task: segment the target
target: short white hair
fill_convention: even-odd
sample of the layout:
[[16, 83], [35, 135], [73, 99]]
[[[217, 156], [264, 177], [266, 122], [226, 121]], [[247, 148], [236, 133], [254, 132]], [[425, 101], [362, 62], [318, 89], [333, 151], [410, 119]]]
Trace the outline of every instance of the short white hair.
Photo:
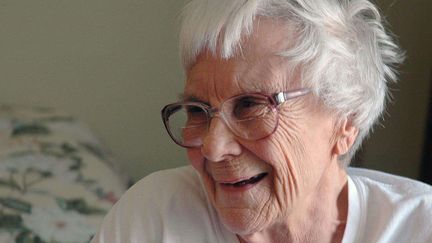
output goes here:
[[388, 94], [387, 82], [397, 81], [397, 73], [395, 67], [403, 61], [403, 54], [383, 25], [383, 21], [376, 7], [367, 0], [192, 0], [185, 7], [182, 13], [182, 23], [180, 33], [180, 50], [183, 66], [186, 71], [193, 65], [199, 53], [206, 49], [216, 54], [217, 47], [221, 57], [227, 59], [233, 56], [241, 44], [241, 37], [252, 33], [254, 21], [259, 16], [286, 22], [287, 26], [294, 27], [297, 40], [287, 39], [287, 43], [295, 41], [294, 45], [280, 54], [288, 59], [292, 64], [292, 72], [296, 67], [300, 67], [302, 85], [311, 88], [325, 106], [335, 111], [339, 118], [348, 118], [359, 130], [359, 134], [349, 153], [338, 159], [347, 166], [355, 152], [383, 112]]

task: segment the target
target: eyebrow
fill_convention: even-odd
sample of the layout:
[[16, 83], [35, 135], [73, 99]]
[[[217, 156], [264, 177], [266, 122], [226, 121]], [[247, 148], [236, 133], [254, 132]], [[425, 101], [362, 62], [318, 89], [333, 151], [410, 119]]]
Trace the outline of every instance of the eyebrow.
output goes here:
[[193, 95], [183, 94], [185, 93], [180, 93], [178, 96], [179, 100], [183, 102], [197, 102], [205, 104], [209, 105], [208, 104], [208, 103]]

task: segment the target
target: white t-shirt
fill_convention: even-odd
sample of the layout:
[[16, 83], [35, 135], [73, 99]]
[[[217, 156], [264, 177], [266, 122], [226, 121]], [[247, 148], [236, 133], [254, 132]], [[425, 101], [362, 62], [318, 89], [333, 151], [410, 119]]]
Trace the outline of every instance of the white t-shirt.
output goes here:
[[[190, 166], [156, 172], [142, 179], [126, 192], [120, 200], [107, 215], [98, 234], [93, 238], [92, 243], [155, 243], [159, 242], [176, 243], [197, 243], [205, 242], [238, 243], [236, 235], [228, 231], [220, 222], [215, 211], [212, 207], [206, 196], [204, 188], [199, 176]], [[350, 168], [348, 172], [349, 204], [347, 224], [342, 243], [408, 243], [432, 242], [432, 188], [428, 185], [412, 180], [371, 170]]]
[[432, 243], [432, 187], [426, 184], [406, 178], [375, 171], [364, 169], [356, 169], [352, 168], [348, 170], [349, 178], [348, 182], [349, 190], [349, 204], [347, 224], [344, 235], [343, 243], [349, 243], [353, 242], [364, 243]]

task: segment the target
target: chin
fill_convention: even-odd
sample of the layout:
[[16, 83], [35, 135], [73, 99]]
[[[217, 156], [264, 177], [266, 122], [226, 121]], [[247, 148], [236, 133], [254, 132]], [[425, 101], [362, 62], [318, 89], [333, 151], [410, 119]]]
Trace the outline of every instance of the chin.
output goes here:
[[217, 209], [219, 217], [226, 228], [230, 231], [238, 235], [248, 235], [264, 230], [265, 220], [261, 220], [257, 217], [261, 217], [258, 215], [254, 215], [257, 213], [247, 209]]
[[[268, 208], [272, 201], [272, 198], [265, 197], [257, 201], [251, 203], [251, 204], [242, 203], [226, 206], [228, 205], [214, 204], [214, 205], [220, 220], [227, 229], [232, 232], [238, 235], [251, 235], [255, 233], [262, 232], [269, 228], [269, 227], [275, 220], [276, 213], [273, 209], [275, 208]], [[257, 191], [253, 194], [257, 195]]]
[[249, 235], [266, 229], [272, 220], [275, 212], [272, 208], [268, 208], [272, 203], [274, 194], [270, 188], [271, 180], [267, 177], [250, 188], [225, 189], [219, 185], [215, 185], [212, 179], [208, 177], [207, 184], [207, 190], [211, 196], [211, 200], [213, 205], [216, 210], [219, 217], [224, 226], [230, 231], [238, 235]]

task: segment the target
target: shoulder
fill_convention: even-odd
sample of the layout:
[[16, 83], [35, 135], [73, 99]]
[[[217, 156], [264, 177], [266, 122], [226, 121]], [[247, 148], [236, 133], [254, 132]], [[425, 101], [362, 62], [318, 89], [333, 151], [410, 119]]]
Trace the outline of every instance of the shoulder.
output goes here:
[[361, 217], [361, 224], [365, 234], [364, 242], [430, 242], [432, 239], [432, 230], [430, 227], [430, 219], [432, 216], [432, 186], [418, 181], [403, 177], [366, 169], [357, 169], [349, 168], [348, 173], [355, 186], [357, 191]]
[[190, 166], [160, 171], [151, 174], [140, 180], [127, 191], [111, 210], [105, 218], [98, 234], [93, 242], [197, 242], [204, 241], [208, 238], [215, 242], [223, 242], [223, 240], [219, 240], [221, 233], [216, 215], [207, 198], [199, 176]]
[[353, 168], [349, 168], [348, 173], [350, 177], [362, 190], [373, 191], [380, 191], [386, 194], [397, 196], [398, 195], [404, 198], [422, 196], [432, 196], [432, 186], [415, 180], [404, 177], [399, 176], [377, 171], [367, 169]]
[[158, 171], [151, 174], [145, 177], [133, 185], [124, 196], [126, 198], [131, 198], [140, 197], [156, 199], [166, 199], [166, 197], [171, 197], [182, 192], [186, 191], [190, 194], [193, 194], [199, 196], [203, 196], [204, 191], [201, 185], [201, 181], [198, 175], [191, 166], [186, 166], [177, 168]]
[[[209, 213], [212, 209], [208, 200], [201, 180], [199, 176], [191, 166], [187, 166], [177, 168], [159, 171], [152, 173], [139, 181], [127, 191], [120, 202], [129, 205], [136, 205], [134, 207], [143, 211], [147, 210], [157, 211], [163, 218], [163, 214], [174, 213], [173, 215], [179, 216], [196, 212]], [[188, 210], [193, 210], [193, 212], [188, 212]]]

